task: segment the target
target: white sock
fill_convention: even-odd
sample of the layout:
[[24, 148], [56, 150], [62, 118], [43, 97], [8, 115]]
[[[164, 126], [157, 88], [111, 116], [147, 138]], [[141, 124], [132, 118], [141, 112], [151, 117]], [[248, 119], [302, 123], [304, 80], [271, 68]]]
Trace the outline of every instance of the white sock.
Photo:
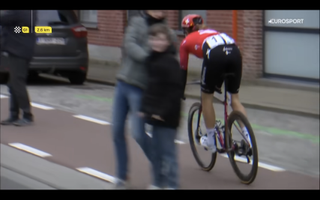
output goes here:
[[207, 133], [208, 137], [207, 135], [208, 143], [210, 146], [213, 145], [214, 145], [214, 138], [215, 128], [211, 129], [207, 129]]

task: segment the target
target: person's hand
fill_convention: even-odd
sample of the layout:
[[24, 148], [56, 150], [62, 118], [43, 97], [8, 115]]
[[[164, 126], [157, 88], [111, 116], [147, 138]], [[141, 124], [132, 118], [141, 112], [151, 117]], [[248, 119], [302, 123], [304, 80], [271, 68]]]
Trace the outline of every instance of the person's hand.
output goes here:
[[164, 119], [163, 119], [158, 115], [152, 115], [152, 118], [162, 121], [164, 121]]
[[138, 112], [138, 116], [141, 117], [145, 117], [145, 113], [142, 112]]

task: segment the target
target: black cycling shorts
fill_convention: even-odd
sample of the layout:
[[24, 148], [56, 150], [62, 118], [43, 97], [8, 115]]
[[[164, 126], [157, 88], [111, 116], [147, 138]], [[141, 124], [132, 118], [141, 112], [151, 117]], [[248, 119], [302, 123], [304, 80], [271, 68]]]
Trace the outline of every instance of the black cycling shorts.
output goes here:
[[[203, 48], [203, 62], [201, 76], [201, 88], [202, 92], [210, 94], [214, 93], [217, 89], [220, 90], [224, 81], [222, 76], [226, 73], [232, 73], [236, 76], [229, 77], [227, 81], [228, 81], [228, 86], [227, 91], [232, 94], [235, 94], [239, 92], [240, 85], [242, 76], [242, 58], [241, 53], [239, 49], [235, 44], [218, 46], [212, 49], [211, 50], [207, 43], [204, 43]], [[206, 54], [208, 50], [208, 55]]]

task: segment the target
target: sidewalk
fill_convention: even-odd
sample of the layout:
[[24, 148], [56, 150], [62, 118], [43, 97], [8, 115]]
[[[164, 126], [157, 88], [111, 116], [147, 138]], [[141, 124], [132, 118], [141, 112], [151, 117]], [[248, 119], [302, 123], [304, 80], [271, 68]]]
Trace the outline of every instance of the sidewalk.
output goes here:
[[[249, 82], [247, 81], [243, 81], [240, 91], [240, 97], [241, 101], [245, 107], [292, 114], [301, 115], [319, 118], [319, 85], [304, 84], [295, 82], [262, 79], [254, 81]], [[91, 62], [89, 68], [88, 81], [107, 83], [113, 85], [115, 82], [115, 75], [119, 69], [117, 65], [112, 65], [107, 63]], [[200, 89], [198, 85], [188, 85], [186, 88], [186, 97], [198, 99], [200, 98]], [[200, 75], [192, 73], [194, 74], [189, 74], [188, 81], [198, 80]]]
[[1, 169], [5, 168], [5, 171], [1, 172], [1, 178], [6, 181], [6, 188], [4, 184], [1, 189], [30, 189], [34, 190], [41, 189], [56, 189], [60, 190], [85, 189], [112, 189], [112, 184], [96, 178], [87, 175], [72, 169], [48, 161], [41, 158], [6, 145], [1, 144]]

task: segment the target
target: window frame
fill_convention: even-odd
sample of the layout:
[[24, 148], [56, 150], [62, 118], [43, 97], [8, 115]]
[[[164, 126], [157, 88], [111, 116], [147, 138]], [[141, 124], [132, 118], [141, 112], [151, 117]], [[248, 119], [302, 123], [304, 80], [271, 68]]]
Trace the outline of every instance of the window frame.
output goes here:
[[96, 20], [94, 21], [86, 20], [82, 19], [82, 15], [83, 15], [82, 11], [89, 11], [87, 10], [80, 10], [78, 11], [79, 15], [79, 20], [81, 24], [87, 28], [98, 28], [98, 14], [99, 10], [95, 10], [96, 12]]
[[319, 34], [319, 32], [320, 28], [308, 28], [302, 27], [304, 28], [298, 27], [292, 27], [274, 26], [268, 25], [266, 22], [266, 11], [268, 10], [262, 10], [262, 76], [266, 78], [278, 78], [291, 80], [295, 80], [309, 82], [319, 82], [319, 79], [315, 79], [302, 77], [295, 77], [288, 75], [271, 74], [267, 72], [266, 71], [266, 54], [265, 56], [266, 50], [266, 33], [269, 32], [281, 32], [300, 33], [315, 34]]

